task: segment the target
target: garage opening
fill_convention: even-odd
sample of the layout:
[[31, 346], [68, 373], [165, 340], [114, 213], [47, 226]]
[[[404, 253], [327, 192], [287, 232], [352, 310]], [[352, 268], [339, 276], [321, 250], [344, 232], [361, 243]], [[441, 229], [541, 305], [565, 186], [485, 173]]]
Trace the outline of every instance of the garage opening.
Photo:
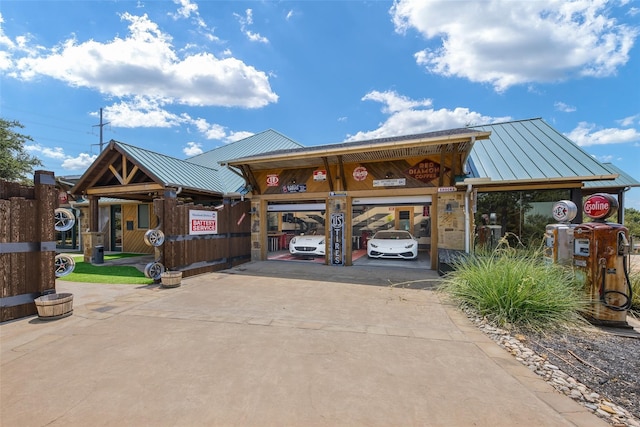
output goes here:
[[431, 196], [417, 196], [413, 197], [361, 198], [352, 200], [352, 260], [354, 265], [387, 266], [411, 268], [431, 269]]
[[269, 204], [267, 208], [267, 244], [269, 260], [300, 261], [324, 263], [326, 246], [325, 239], [325, 219], [326, 207], [324, 202], [313, 202], [281, 204]]

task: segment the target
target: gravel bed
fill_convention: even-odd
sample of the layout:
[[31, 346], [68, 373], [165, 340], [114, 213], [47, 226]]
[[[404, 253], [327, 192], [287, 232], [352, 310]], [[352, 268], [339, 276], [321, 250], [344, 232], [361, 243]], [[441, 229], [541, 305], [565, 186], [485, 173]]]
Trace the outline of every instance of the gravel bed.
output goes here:
[[593, 326], [578, 330], [540, 334], [514, 332], [493, 326], [484, 319], [471, 312], [467, 312], [468, 317], [484, 332], [521, 362], [541, 376], [557, 390], [569, 396], [615, 426], [640, 427], [640, 333], [626, 330], [628, 336], [617, 335], [615, 330], [602, 330]]

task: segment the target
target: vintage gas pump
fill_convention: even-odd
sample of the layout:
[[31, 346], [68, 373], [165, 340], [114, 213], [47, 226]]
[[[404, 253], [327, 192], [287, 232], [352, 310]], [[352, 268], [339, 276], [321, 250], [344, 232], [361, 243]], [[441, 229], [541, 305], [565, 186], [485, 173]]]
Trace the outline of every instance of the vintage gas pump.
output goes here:
[[620, 327], [628, 327], [626, 320], [626, 312], [631, 307], [632, 299], [632, 290], [628, 270], [628, 260], [629, 250], [628, 229], [621, 224], [605, 222], [606, 218], [616, 214], [618, 207], [617, 200], [612, 195], [599, 193], [591, 196], [584, 202], [583, 213], [593, 219], [593, 222], [580, 224], [574, 230], [574, 270], [577, 280], [584, 284], [587, 294], [591, 301], [590, 308], [587, 315], [593, 323], [609, 326]]
[[574, 229], [577, 225], [569, 223], [577, 216], [577, 206], [571, 200], [562, 200], [555, 203], [552, 210], [552, 216], [559, 223], [553, 224], [547, 224], [545, 231], [545, 244], [544, 257], [546, 262], [566, 265], [570, 266], [573, 262]]

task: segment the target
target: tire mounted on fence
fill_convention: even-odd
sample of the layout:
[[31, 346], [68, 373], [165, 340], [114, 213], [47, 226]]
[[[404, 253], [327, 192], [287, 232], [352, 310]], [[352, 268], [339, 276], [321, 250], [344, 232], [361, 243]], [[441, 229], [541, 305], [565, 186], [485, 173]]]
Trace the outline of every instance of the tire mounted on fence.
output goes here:
[[157, 247], [161, 246], [164, 242], [165, 238], [164, 234], [161, 230], [157, 229], [150, 229], [145, 232], [144, 238], [144, 242], [149, 246]]
[[65, 254], [59, 254], [55, 256], [55, 275], [57, 278], [66, 276], [72, 272], [75, 267], [75, 263], [74, 259], [70, 256]]
[[59, 232], [64, 232], [70, 230], [75, 224], [75, 217], [73, 213], [70, 209], [62, 208], [58, 208], [54, 210], [55, 224], [55, 230]]

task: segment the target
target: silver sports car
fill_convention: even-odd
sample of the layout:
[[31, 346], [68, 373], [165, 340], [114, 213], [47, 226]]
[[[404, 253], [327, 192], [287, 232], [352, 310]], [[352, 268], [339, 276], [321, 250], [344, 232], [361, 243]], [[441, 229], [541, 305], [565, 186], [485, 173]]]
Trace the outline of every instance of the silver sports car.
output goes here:
[[367, 243], [367, 253], [370, 258], [377, 258], [416, 259], [418, 254], [418, 241], [412, 234], [407, 231], [399, 230], [386, 230], [378, 231]]
[[290, 240], [289, 247], [290, 254], [296, 256], [325, 256], [325, 235], [300, 235], [294, 237]]

